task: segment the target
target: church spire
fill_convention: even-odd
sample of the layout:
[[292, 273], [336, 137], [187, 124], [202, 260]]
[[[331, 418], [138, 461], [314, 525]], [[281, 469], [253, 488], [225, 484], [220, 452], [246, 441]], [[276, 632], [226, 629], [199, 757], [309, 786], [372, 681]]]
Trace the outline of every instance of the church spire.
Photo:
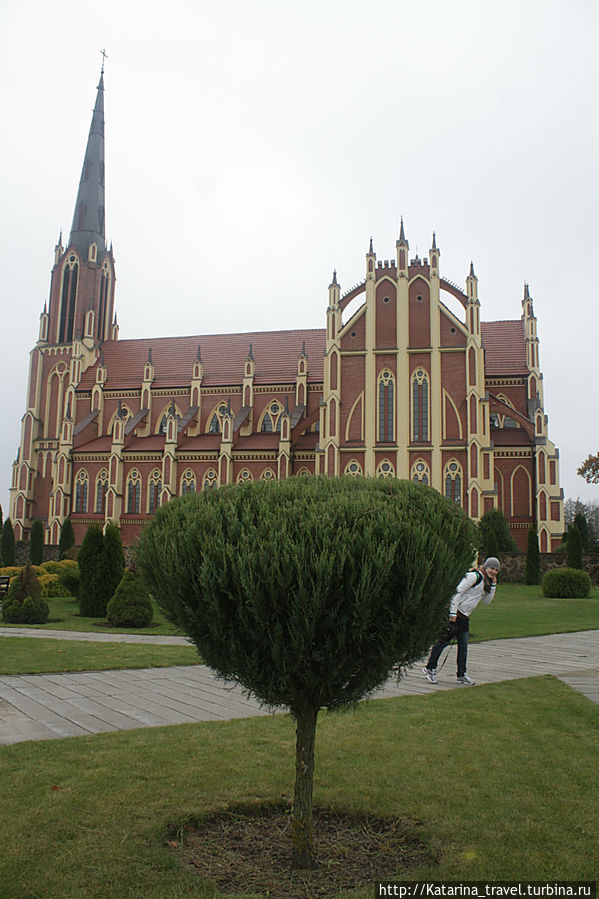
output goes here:
[[77, 248], [82, 254], [84, 259], [87, 259], [90, 244], [95, 243], [99, 254], [106, 250], [105, 231], [104, 149], [104, 77], [102, 68], [85, 154], [75, 207], [69, 244]]

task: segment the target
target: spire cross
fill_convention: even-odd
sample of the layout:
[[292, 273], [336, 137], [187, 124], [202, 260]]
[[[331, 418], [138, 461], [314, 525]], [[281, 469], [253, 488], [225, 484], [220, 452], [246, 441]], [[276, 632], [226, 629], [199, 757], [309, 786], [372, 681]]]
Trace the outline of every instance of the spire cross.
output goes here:
[[107, 55], [105, 49], [101, 50], [103, 51], [100, 51], [103, 58], [102, 63], [101, 73], [103, 74], [104, 72], [104, 66], [105, 60], [107, 57]]

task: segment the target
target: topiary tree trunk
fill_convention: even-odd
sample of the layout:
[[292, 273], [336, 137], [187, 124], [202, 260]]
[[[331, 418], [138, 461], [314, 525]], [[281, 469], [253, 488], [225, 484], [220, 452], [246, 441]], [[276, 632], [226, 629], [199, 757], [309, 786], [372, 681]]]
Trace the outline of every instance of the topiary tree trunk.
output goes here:
[[394, 665], [404, 668], [421, 659], [439, 633], [452, 593], [472, 560], [477, 532], [462, 510], [431, 488], [406, 481], [317, 477], [251, 483], [178, 498], [161, 507], [143, 532], [135, 553], [140, 571], [165, 615], [193, 639], [203, 659], [226, 681], [238, 683], [267, 706], [288, 708], [296, 722], [296, 768], [292, 829], [292, 865], [308, 869], [313, 863], [312, 805], [317, 714], [322, 707], [331, 711], [351, 705], [383, 684]]
[[43, 561], [44, 533], [42, 521], [35, 519], [32, 525], [30, 537], [29, 554], [30, 562], [34, 565], [41, 565]]
[[540, 583], [540, 554], [539, 549], [538, 538], [535, 528], [530, 528], [528, 534], [528, 539], [526, 563], [525, 583], [532, 585]]

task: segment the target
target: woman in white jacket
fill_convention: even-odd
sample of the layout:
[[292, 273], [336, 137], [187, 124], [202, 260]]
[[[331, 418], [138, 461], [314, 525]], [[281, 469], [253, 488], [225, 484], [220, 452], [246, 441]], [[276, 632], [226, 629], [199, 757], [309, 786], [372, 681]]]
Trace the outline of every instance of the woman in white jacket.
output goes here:
[[439, 658], [444, 648], [456, 637], [458, 646], [457, 661], [457, 680], [460, 685], [473, 685], [474, 681], [469, 678], [466, 671], [469, 630], [469, 617], [481, 600], [485, 604], [489, 604], [494, 598], [500, 563], [496, 557], [488, 557], [478, 570], [468, 571], [458, 585], [450, 603], [449, 614], [449, 624], [432, 650], [426, 666], [422, 669], [428, 682], [437, 684], [436, 668]]

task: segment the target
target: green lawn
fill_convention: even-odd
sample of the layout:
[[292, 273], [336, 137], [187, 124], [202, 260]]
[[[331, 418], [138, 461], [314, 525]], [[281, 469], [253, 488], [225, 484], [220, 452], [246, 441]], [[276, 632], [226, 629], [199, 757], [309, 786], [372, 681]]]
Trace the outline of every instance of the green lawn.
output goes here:
[[[440, 850], [440, 862], [414, 870], [393, 872], [398, 879], [592, 880], [599, 869], [599, 767], [599, 707], [552, 677], [544, 677], [431, 695], [366, 702], [348, 714], [321, 715], [316, 743], [315, 803], [325, 806], [410, 819], [426, 843]], [[147, 899], [214, 896], [211, 888], [179, 863], [176, 850], [166, 847], [168, 829], [186, 818], [239, 803], [275, 801], [292, 791], [294, 772], [294, 725], [287, 716], [276, 716], [225, 722], [177, 726], [0, 747], [0, 794], [3, 798], [0, 820], [0, 895], [8, 897], [137, 897]], [[372, 888], [352, 892], [351, 896], [370, 899]]]
[[488, 640], [571, 632], [582, 630], [599, 629], [599, 588], [593, 587], [588, 599], [551, 599], [544, 597], [539, 586], [531, 586], [508, 584], [500, 584], [497, 589], [495, 598], [489, 606], [479, 605], [471, 617], [470, 634], [472, 640]]
[[0, 637], [0, 675], [66, 672], [140, 668], [198, 664], [200, 660], [196, 648], [192, 646], [164, 646], [118, 643], [100, 643], [96, 642], [20, 637]]

